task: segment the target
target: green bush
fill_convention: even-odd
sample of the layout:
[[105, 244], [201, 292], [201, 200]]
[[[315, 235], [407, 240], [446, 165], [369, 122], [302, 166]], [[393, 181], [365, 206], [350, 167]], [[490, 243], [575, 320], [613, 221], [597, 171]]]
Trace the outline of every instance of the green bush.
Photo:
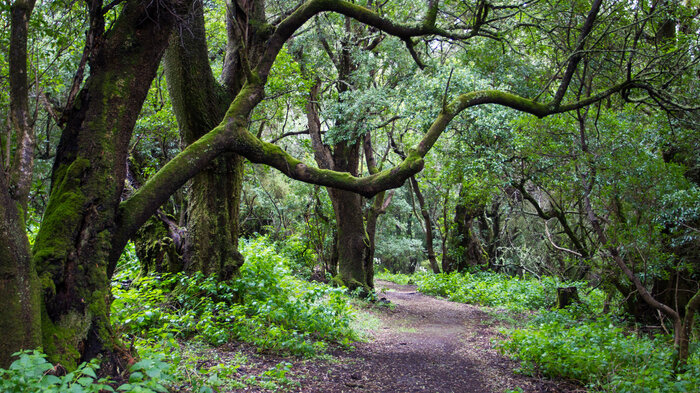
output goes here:
[[409, 275], [398, 273], [392, 273], [386, 269], [381, 269], [383, 270], [375, 273], [375, 279], [390, 281], [398, 284], [403, 285], [415, 284], [416, 280], [416, 276], [423, 273], [417, 273], [413, 275]]
[[142, 337], [171, 335], [175, 337], [200, 339], [212, 345], [220, 345], [232, 339], [236, 339], [252, 343], [262, 349], [278, 350], [296, 354], [310, 355], [324, 351], [327, 341], [347, 345], [357, 337], [350, 326], [352, 316], [351, 307], [343, 290], [306, 282], [292, 276], [288, 267], [290, 261], [276, 252], [265, 237], [242, 242], [242, 252], [246, 259], [238, 278], [227, 282], [220, 282], [214, 277], [206, 277], [200, 274], [191, 275], [179, 274], [147, 276], [134, 281], [126, 290], [119, 281], [113, 285], [112, 318], [117, 327], [126, 334]]
[[128, 382], [117, 386], [115, 391], [116, 384], [108, 378], [97, 378], [96, 372], [99, 368], [97, 358], [90, 362], [79, 365], [77, 369], [62, 376], [46, 374], [55, 367], [46, 359], [46, 355], [38, 351], [33, 351], [22, 351], [12, 355], [19, 358], [13, 362], [8, 369], [0, 369], [0, 392], [8, 392], [65, 393], [66, 392], [81, 393], [120, 392], [147, 393], [168, 392], [167, 388], [163, 385], [164, 381], [168, 381], [172, 378], [168, 371], [171, 367], [159, 359], [143, 359], [130, 367], [130, 378]]
[[528, 327], [510, 331], [508, 340], [500, 344], [501, 350], [520, 360], [523, 373], [540, 373], [546, 376], [565, 378], [575, 380], [596, 391], [625, 393], [664, 392], [687, 392], [700, 391], [700, 357], [695, 350], [685, 373], [674, 374], [672, 366], [674, 353], [672, 339], [667, 336], [658, 336], [651, 338], [641, 335], [631, 334], [608, 316], [590, 320], [582, 320], [585, 311], [575, 307], [567, 310], [544, 311], [532, 320]]
[[276, 242], [276, 246], [278, 253], [284, 257], [288, 264], [289, 269], [293, 275], [306, 280], [310, 279], [318, 262], [318, 257], [307, 240], [296, 234], [282, 241]]

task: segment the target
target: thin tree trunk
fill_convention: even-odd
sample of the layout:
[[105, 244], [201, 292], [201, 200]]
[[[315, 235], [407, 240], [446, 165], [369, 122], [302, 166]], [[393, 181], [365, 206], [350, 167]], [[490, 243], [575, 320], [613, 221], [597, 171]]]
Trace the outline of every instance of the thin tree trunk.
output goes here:
[[681, 369], [686, 366], [689, 355], [689, 343], [694, 325], [694, 318], [696, 313], [700, 312], [700, 291], [698, 291], [686, 305], [685, 314], [679, 339], [679, 351], [678, 362]]
[[[583, 200], [583, 204], [586, 216], [594, 231], [601, 246], [607, 250], [613, 260], [622, 271], [633, 284], [639, 295], [648, 305], [668, 316], [674, 322], [674, 343], [677, 349], [680, 347], [683, 325], [680, 314], [672, 308], [654, 298], [640, 280], [627, 265], [624, 260], [617, 247], [610, 243], [597, 215], [595, 213], [590, 198], [593, 186], [592, 178], [595, 178], [595, 169], [591, 167], [588, 173], [583, 173], [580, 175], [582, 184], [584, 191]], [[588, 154], [589, 152], [588, 146], [586, 138], [585, 115], [578, 114], [580, 137], [580, 146], [583, 153]]]
[[28, 23], [35, 4], [34, 0], [14, 1], [11, 7], [11, 32], [9, 54], [10, 105], [11, 132], [14, 131], [17, 144], [13, 161], [9, 155], [11, 138], [7, 137], [7, 168], [0, 162], [0, 331], [4, 336], [0, 346], [0, 367], [5, 368], [9, 366], [12, 354], [20, 349], [41, 347], [40, 304], [40, 285], [32, 259], [25, 226], [27, 202], [32, 180], [35, 138], [33, 128], [30, 124], [27, 67], [27, 55]]
[[31, 258], [29, 242], [25, 230], [24, 220], [17, 207], [17, 202], [10, 197], [4, 172], [0, 169], [0, 331], [4, 336], [0, 343], [0, 368], [7, 368], [11, 360], [11, 355], [21, 349], [32, 348], [38, 348], [41, 344], [40, 307], [40, 284]]
[[[374, 289], [374, 257], [376, 249], [376, 233], [377, 223], [380, 216], [385, 213], [393, 198], [394, 192], [392, 189], [387, 196], [384, 191], [377, 194], [373, 199], [369, 209], [366, 214], [366, 231], [367, 235], [368, 251], [366, 255], [364, 265], [367, 284]], [[379, 172], [379, 168], [374, 155], [371, 140], [371, 133], [365, 133], [363, 147], [369, 173], [374, 174]]]
[[410, 179], [413, 192], [414, 192], [419, 203], [419, 206], [424, 224], [424, 230], [426, 238], [426, 246], [429, 262], [433, 273], [438, 274], [440, 273], [440, 271], [435, 254], [433, 242], [432, 223], [430, 216], [425, 203], [425, 199], [420, 190], [419, 185], [414, 175]]

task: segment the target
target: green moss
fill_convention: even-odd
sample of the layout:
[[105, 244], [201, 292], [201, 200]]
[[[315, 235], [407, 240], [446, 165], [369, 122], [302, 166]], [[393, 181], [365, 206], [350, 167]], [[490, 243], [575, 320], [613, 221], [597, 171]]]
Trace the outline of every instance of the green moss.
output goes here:
[[333, 284], [339, 287], [345, 287], [345, 284], [340, 274], [338, 274], [331, 279], [331, 280]]
[[41, 287], [44, 292], [49, 294], [51, 295], [55, 295], [56, 291], [55, 285], [50, 274], [48, 272], [44, 272], [39, 278], [40, 279]]
[[41, 227], [34, 242], [33, 255], [37, 268], [40, 273], [46, 270], [47, 260], [64, 259], [72, 249], [73, 235], [65, 230], [67, 228], [76, 228], [82, 218], [82, 212], [86, 197], [80, 189], [82, 175], [90, 167], [90, 163], [87, 159], [79, 158], [68, 166], [62, 166], [56, 172], [56, 183], [51, 194], [48, 205], [44, 214]]
[[74, 370], [77, 366], [80, 358], [80, 354], [77, 349], [79, 343], [86, 339], [90, 324], [90, 314], [82, 315], [74, 311], [72, 311], [66, 315], [56, 324], [51, 321], [45, 309], [42, 311], [42, 323], [43, 351], [49, 355], [49, 358], [52, 363], [59, 363], [69, 370]]

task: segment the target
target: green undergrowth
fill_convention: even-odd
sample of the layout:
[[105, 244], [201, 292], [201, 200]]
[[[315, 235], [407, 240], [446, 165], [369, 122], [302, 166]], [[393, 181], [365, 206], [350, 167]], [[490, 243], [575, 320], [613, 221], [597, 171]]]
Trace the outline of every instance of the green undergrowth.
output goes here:
[[170, 366], [159, 358], [142, 360], [130, 366], [130, 376], [127, 382], [118, 383], [108, 378], [98, 378], [99, 360], [94, 358], [92, 362], [82, 363], [76, 370], [63, 374], [55, 372], [56, 367], [47, 360], [45, 355], [38, 350], [17, 352], [13, 356], [18, 358], [6, 369], [0, 369], [0, 392], [71, 393], [94, 393], [117, 392], [147, 393], [168, 392], [163, 382], [172, 378], [169, 372]]
[[171, 392], [178, 391], [204, 393], [215, 393], [239, 389], [260, 388], [271, 391], [285, 391], [292, 387], [298, 386], [299, 382], [292, 377], [292, 364], [284, 359], [273, 360], [273, 365], [262, 365], [243, 351], [230, 349], [221, 351], [215, 350], [207, 343], [196, 340], [181, 341], [177, 340], [170, 334], [166, 334], [159, 338], [143, 338], [135, 340], [135, 345], [141, 355], [149, 357], [156, 357], [167, 355], [170, 360], [169, 365], [170, 378], [167, 382]]
[[392, 273], [385, 269], [384, 270], [375, 272], [375, 279], [382, 280], [390, 281], [402, 285], [411, 285], [415, 284], [415, 279], [425, 276], [419, 273], [412, 275], [403, 274], [397, 273]]
[[142, 277], [125, 286], [118, 281], [113, 286], [112, 318], [116, 328], [129, 337], [158, 337], [169, 334], [179, 339], [200, 340], [214, 346], [237, 340], [251, 343], [263, 350], [270, 350], [297, 355], [312, 355], [324, 352], [330, 342], [348, 347], [357, 337], [351, 327], [352, 309], [343, 290], [301, 280], [290, 274], [288, 260], [276, 252], [265, 237], [243, 242], [241, 250], [246, 260], [238, 278], [222, 283], [215, 278], [201, 275], [167, 274]]
[[167, 383], [173, 390], [209, 393], [253, 387], [271, 391], [283, 391], [298, 384], [292, 377], [292, 364], [282, 360], [271, 366], [259, 367], [242, 352], [214, 348], [233, 341], [248, 342], [260, 351], [307, 357], [322, 355], [330, 344], [348, 347], [359, 338], [350, 298], [344, 290], [306, 281], [293, 274], [307, 262], [294, 260], [295, 256], [281, 250], [266, 237], [242, 241], [240, 250], [246, 259], [238, 277], [226, 282], [202, 275], [167, 274], [138, 277], [138, 263], [128, 249], [113, 282], [112, 319], [116, 329], [124, 335], [126, 341], [132, 342], [143, 358], [168, 358], [170, 377]]
[[587, 289], [586, 282], [564, 282], [552, 277], [537, 278], [532, 276], [514, 277], [500, 273], [488, 272], [437, 274], [420, 273], [412, 275], [391, 274], [387, 272], [377, 274], [377, 279], [384, 279], [404, 285], [409, 283], [417, 285], [420, 292], [430, 295], [442, 297], [452, 301], [505, 309], [516, 312], [530, 310], [537, 310], [554, 306], [556, 299], [556, 288], [561, 287], [576, 286], [579, 290], [579, 295], [582, 302], [594, 310], [602, 310], [604, 295], [601, 291]]
[[564, 310], [543, 311], [535, 316], [526, 327], [508, 331], [509, 339], [500, 344], [500, 350], [521, 361], [521, 372], [575, 380], [593, 391], [628, 393], [700, 392], [700, 357], [695, 347], [687, 367], [683, 372], [674, 373], [673, 364], [675, 353], [672, 336], [664, 335], [650, 336], [636, 332], [608, 315], [599, 315], [591, 318], [589, 312], [579, 307], [570, 307]]

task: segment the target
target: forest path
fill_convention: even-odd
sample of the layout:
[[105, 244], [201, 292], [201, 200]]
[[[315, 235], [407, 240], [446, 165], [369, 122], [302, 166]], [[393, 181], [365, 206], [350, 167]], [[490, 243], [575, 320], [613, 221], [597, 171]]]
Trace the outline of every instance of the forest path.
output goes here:
[[297, 392], [339, 392], [356, 393], [363, 392], [410, 393], [417, 392], [448, 393], [452, 392], [501, 393], [520, 387], [522, 392], [568, 392], [570, 387], [552, 382], [515, 375], [511, 371], [518, 365], [497, 353], [490, 340], [498, 336], [497, 327], [493, 326], [494, 318], [478, 307], [435, 298], [418, 293], [415, 286], [378, 281], [377, 286], [380, 298], [385, 297], [391, 304], [386, 307], [374, 307], [367, 312], [375, 317], [366, 332], [371, 338], [365, 342], [357, 343], [355, 351], [336, 351], [332, 360], [311, 360], [294, 363], [295, 376], [303, 376], [300, 386], [291, 390]]

